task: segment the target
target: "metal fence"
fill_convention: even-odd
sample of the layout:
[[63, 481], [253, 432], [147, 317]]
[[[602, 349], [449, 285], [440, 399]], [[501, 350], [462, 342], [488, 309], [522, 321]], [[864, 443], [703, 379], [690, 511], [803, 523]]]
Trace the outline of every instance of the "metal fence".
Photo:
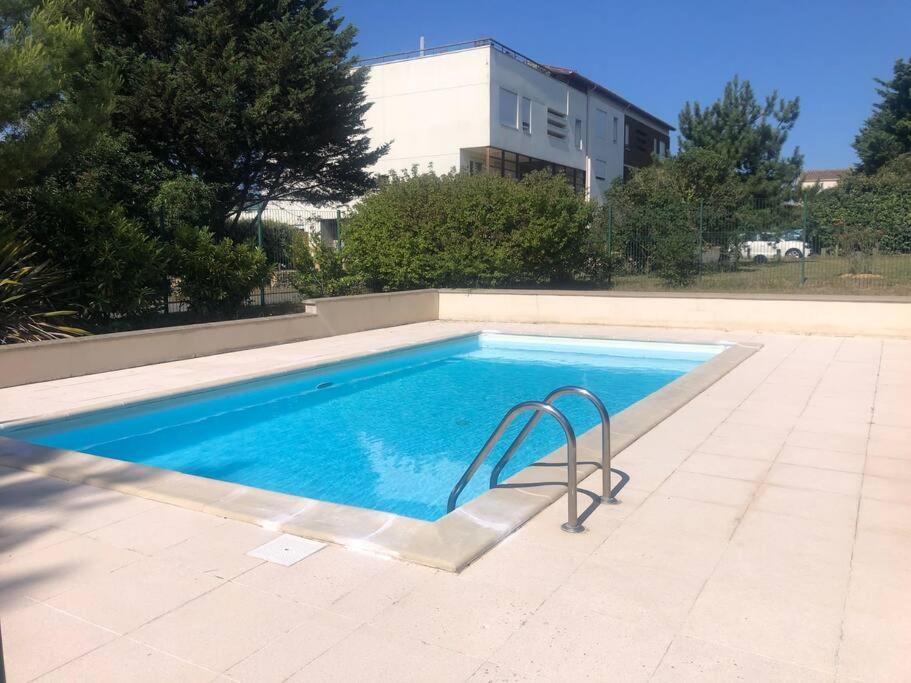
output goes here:
[[[881, 221], [874, 215], [859, 221], [831, 220], [809, 200], [776, 206], [723, 207], [698, 201], [660, 206], [606, 206], [600, 230], [610, 262], [605, 284], [619, 290], [660, 290], [679, 289], [727, 292], [800, 292], [820, 294], [911, 294], [911, 220]], [[911, 217], [911, 201], [906, 211], [897, 214]]]
[[[262, 247], [268, 261], [273, 267], [273, 275], [270, 283], [249, 295], [244, 304], [249, 307], [281, 305], [292, 305], [301, 302], [305, 297], [294, 285], [295, 275], [303, 264], [310, 261], [311, 239], [319, 239], [333, 247], [337, 247], [347, 211], [342, 209], [315, 209], [290, 202], [273, 202], [260, 209], [251, 210], [242, 214], [236, 223], [225, 227], [225, 234], [236, 242], [245, 242]], [[184, 312], [188, 310], [187, 302], [180, 296], [179, 283], [171, 283], [167, 307], [169, 313]]]
[[[606, 204], [593, 228], [592, 236], [601, 253], [597, 272], [589, 273], [589, 286], [622, 290], [655, 291], [678, 290], [720, 292], [911, 295], [911, 198], [899, 198], [899, 210], [880, 212], [865, 209], [852, 219], [832, 220], [832, 211], [810, 200], [771, 205], [734, 206], [702, 201], [650, 203], [640, 205]], [[301, 268], [311, 263], [313, 237], [333, 247], [339, 247], [347, 214], [343, 209], [316, 210], [291, 203], [277, 202], [244, 214], [224, 230], [226, 237], [260, 246], [274, 270], [270, 283], [246, 297], [245, 307], [292, 306], [306, 298], [295, 285]], [[186, 312], [189, 307], [180, 295], [179, 283], [171, 282], [166, 312]]]

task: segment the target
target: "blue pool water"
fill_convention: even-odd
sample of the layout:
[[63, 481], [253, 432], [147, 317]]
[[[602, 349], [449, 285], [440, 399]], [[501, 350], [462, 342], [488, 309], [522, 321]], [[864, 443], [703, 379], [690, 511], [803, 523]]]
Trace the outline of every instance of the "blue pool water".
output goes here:
[[[83, 417], [14, 429], [9, 437], [322, 500], [387, 511], [425, 520], [442, 517], [450, 490], [507, 410], [519, 401], [541, 399], [553, 389], [568, 384], [585, 386], [601, 397], [613, 415], [724, 350], [722, 346], [637, 343], [508, 335], [484, 333], [189, 395], [89, 414]], [[563, 432], [547, 417], [525, 443], [504, 474], [510, 475], [564, 444]], [[579, 434], [599, 423], [595, 409], [582, 398], [567, 396], [557, 401]], [[459, 499], [462, 504], [484, 491], [491, 467], [527, 419], [520, 417]]]

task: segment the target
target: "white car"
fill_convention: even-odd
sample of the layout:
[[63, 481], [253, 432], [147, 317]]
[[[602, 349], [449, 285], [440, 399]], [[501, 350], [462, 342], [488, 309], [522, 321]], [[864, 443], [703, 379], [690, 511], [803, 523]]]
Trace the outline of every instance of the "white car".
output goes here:
[[764, 263], [770, 260], [799, 260], [811, 254], [811, 247], [803, 238], [801, 230], [791, 230], [778, 235], [767, 233], [755, 234], [741, 244], [741, 254], [743, 258], [750, 259], [757, 263]]

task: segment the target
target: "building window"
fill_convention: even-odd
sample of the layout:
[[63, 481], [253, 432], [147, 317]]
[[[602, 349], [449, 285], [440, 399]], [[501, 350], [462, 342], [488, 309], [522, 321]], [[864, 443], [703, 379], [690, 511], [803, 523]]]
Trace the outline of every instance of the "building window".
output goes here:
[[326, 244], [334, 244], [339, 240], [338, 220], [334, 218], [330, 219], [319, 219], [319, 232], [321, 240]]
[[630, 144], [630, 127], [628, 123], [625, 123], [624, 128], [624, 143], [626, 148], [629, 148]]
[[594, 124], [594, 133], [597, 138], [606, 140], [608, 131], [608, 117], [606, 112], [597, 108], [595, 111]]
[[522, 130], [527, 133], [531, 134], [531, 100], [528, 98], [522, 97], [521, 118]]
[[[486, 148], [487, 172], [496, 176], [514, 178], [520, 180], [528, 174], [537, 171], [546, 171], [555, 175], [563, 175], [570, 184], [578, 193], [584, 193], [586, 185], [586, 174], [584, 170], [577, 169], [492, 147]], [[469, 170], [472, 170], [472, 160], [469, 160]]]
[[574, 126], [574, 133], [575, 147], [579, 150], [583, 150], [583, 123], [581, 119], [576, 118]]
[[658, 153], [661, 157], [665, 156], [666, 150], [665, 143], [663, 140], [659, 140], [658, 145]]
[[498, 176], [502, 176], [503, 172], [502, 155], [502, 150], [495, 148], [488, 148], [488, 167], [491, 174]]
[[518, 178], [517, 171], [518, 171], [517, 160], [518, 155], [515, 152], [503, 151], [503, 176], [510, 178]]
[[601, 180], [606, 180], [607, 172], [607, 166], [606, 161], [598, 159], [593, 159], [593, 171], [596, 179]]
[[518, 97], [517, 93], [501, 88], [499, 100], [499, 119], [501, 124], [513, 128], [518, 128]]
[[618, 141], [618, 128], [619, 120], [617, 116], [613, 116], [612, 140], [615, 145]]
[[469, 175], [476, 175], [482, 173], [484, 169], [484, 164], [482, 161], [474, 160], [469, 160], [469, 168], [468, 166]]

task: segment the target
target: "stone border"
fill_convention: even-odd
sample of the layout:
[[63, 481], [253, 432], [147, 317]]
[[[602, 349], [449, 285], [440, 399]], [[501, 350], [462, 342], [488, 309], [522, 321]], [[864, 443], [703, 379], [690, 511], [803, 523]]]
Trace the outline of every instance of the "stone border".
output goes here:
[[[430, 523], [385, 512], [315, 500], [84, 453], [41, 446], [0, 436], [0, 464], [68, 481], [99, 487], [256, 524], [262, 527], [386, 555], [456, 573], [566, 493], [564, 485], [546, 483], [565, 478], [565, 469], [527, 467], [508, 479], [509, 484], [538, 484], [531, 488], [500, 488], [489, 490], [436, 521]], [[612, 417], [612, 456], [617, 454], [756, 352], [760, 346], [730, 345], [725, 351]], [[600, 459], [600, 427], [595, 427], [578, 437], [579, 460]], [[168, 393], [133, 403], [146, 403], [249, 382], [249, 378], [241, 381], [219, 382], [191, 392]], [[364, 356], [357, 354], [302, 366], [310, 370]], [[565, 463], [565, 449], [558, 449], [538, 461], [542, 463]], [[18, 421], [4, 426], [32, 424], [67, 417], [73, 413]], [[579, 465], [580, 482], [594, 472], [595, 465]], [[433, 342], [455, 339], [466, 335], [453, 335]], [[581, 335], [587, 338], [609, 339], [601, 335]], [[396, 351], [425, 344], [397, 346]], [[105, 409], [96, 405], [91, 412]], [[257, 381], [269, 375], [256, 375]]]

